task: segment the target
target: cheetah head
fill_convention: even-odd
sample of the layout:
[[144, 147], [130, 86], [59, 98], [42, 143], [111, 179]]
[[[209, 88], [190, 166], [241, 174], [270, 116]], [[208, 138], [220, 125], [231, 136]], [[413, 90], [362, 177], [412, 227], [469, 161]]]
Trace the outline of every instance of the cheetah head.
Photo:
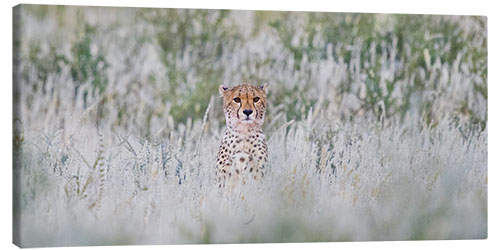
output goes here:
[[231, 88], [226, 87], [222, 85], [219, 87], [219, 91], [223, 98], [224, 112], [227, 126], [234, 129], [245, 127], [261, 127], [265, 116], [266, 100], [267, 84], [258, 87], [248, 84], [241, 84]]

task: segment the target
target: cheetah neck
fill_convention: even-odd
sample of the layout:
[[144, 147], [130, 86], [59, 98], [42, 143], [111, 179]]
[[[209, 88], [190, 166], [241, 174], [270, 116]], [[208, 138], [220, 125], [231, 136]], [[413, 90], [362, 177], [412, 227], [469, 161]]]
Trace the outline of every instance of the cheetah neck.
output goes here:
[[239, 134], [243, 135], [248, 134], [253, 134], [257, 133], [262, 134], [262, 129], [260, 126], [250, 125], [246, 125], [240, 124], [242, 125], [232, 127], [230, 126], [227, 127], [227, 129], [230, 133], [235, 134]]

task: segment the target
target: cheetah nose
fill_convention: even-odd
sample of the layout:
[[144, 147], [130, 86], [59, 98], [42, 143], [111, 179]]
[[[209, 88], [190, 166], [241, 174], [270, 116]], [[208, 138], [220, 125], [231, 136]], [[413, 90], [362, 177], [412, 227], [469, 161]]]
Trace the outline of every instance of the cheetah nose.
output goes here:
[[251, 110], [246, 109], [242, 111], [244, 112], [243, 113], [248, 116], [251, 114], [252, 114], [253, 111]]

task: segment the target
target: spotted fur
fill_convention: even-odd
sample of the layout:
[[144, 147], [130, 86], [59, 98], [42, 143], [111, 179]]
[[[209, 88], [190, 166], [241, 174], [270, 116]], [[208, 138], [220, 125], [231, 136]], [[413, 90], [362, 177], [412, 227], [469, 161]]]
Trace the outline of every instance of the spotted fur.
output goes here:
[[233, 184], [240, 183], [244, 183], [250, 178], [258, 180], [264, 177], [264, 166], [267, 159], [268, 152], [264, 134], [261, 129], [265, 115], [266, 103], [266, 85], [258, 87], [248, 84], [241, 84], [232, 88], [228, 88], [221, 85], [219, 91], [223, 98], [224, 112], [226, 120], [226, 129], [217, 156], [216, 178], [219, 187], [224, 187], [229, 181]]

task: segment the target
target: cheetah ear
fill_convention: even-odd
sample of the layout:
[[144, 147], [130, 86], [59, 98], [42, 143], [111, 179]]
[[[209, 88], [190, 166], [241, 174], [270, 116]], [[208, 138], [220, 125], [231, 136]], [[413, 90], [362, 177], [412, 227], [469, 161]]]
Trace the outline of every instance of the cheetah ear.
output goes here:
[[228, 87], [223, 86], [225, 85], [220, 85], [219, 88], [219, 92], [222, 96], [228, 89]]
[[268, 89], [268, 83], [265, 83], [258, 88], [262, 89], [267, 95]]

